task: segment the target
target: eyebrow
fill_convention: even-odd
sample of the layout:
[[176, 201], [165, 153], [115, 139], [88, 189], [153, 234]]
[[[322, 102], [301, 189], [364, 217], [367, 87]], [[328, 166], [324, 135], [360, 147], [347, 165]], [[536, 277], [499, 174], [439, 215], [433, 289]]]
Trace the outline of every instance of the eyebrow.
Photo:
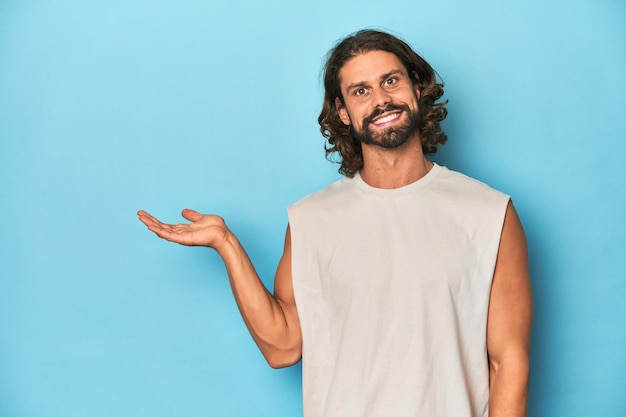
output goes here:
[[[348, 94], [352, 91], [357, 88], [360, 88], [366, 85], [368, 83], [365, 81], [359, 81], [361, 82], [352, 83], [347, 86], [346, 91]], [[401, 69], [396, 69], [384, 74], [379, 77], [379, 80], [382, 81], [388, 78], [393, 75], [400, 74], [400, 75], [404, 75], [404, 74]]]

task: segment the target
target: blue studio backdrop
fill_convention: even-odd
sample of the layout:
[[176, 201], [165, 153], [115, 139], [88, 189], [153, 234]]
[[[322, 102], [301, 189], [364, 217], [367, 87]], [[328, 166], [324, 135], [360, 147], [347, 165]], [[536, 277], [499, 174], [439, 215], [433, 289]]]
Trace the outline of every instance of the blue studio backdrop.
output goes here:
[[169, 222], [178, 222], [181, 208], [221, 214], [243, 242], [268, 288], [281, 253], [289, 203], [338, 179], [337, 166], [326, 161], [316, 119], [321, 107], [320, 71], [327, 51], [337, 39], [364, 27], [379, 28], [403, 37], [436, 68], [445, 83], [450, 115], [444, 124], [450, 141], [434, 159], [512, 195], [527, 232], [535, 306], [529, 415], [552, 417], [626, 416], [626, 302], [626, 204], [624, 155], [626, 151], [626, 3], [620, 0], [494, 1], [315, 1], [155, 1], [1, 0], [0, 5], [0, 417], [213, 416], [301, 416], [301, 367], [273, 370], [266, 365], [240, 318], [220, 259], [210, 249], [181, 247], [155, 238], [134, 216], [143, 208]]

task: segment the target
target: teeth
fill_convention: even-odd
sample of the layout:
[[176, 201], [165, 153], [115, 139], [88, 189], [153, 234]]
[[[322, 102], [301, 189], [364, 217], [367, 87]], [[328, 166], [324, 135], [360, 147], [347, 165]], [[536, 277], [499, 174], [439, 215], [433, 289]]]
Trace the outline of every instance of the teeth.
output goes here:
[[400, 115], [400, 113], [393, 113], [389, 115], [381, 118], [374, 121], [374, 124], [381, 124], [386, 123], [399, 117]]

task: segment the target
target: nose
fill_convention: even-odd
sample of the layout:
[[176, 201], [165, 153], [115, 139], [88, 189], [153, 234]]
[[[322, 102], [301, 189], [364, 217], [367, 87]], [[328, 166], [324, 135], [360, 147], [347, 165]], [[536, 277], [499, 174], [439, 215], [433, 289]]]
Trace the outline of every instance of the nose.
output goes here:
[[387, 91], [382, 88], [375, 88], [372, 93], [372, 103], [373, 107], [385, 107], [391, 100], [391, 98]]

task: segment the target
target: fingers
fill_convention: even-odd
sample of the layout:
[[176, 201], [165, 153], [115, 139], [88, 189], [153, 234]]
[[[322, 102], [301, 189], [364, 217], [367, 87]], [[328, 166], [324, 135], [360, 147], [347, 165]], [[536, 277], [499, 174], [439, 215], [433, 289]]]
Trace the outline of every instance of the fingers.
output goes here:
[[[143, 210], [140, 210], [136, 213], [141, 221], [148, 226], [153, 225], [158, 225], [162, 227], [171, 227], [176, 225], [172, 225], [163, 223], [153, 216]], [[193, 222], [198, 220], [202, 218], [202, 214], [190, 209], [185, 209], [182, 213], [184, 218]]]
[[[137, 212], [139, 220], [143, 222], [147, 227], [151, 231], [161, 238], [173, 242], [185, 245], [190, 245], [188, 241], [189, 235], [192, 231], [190, 225], [186, 224], [175, 224], [177, 225], [163, 223], [153, 216], [142, 210]], [[185, 210], [189, 212], [184, 216], [188, 219], [199, 218], [203, 216], [192, 210]]]
[[141, 210], [137, 212], [139, 219], [139, 220], [143, 222], [146, 226], [150, 226], [151, 224], [155, 224], [160, 223], [159, 221], [148, 213], [142, 210]]
[[139, 220], [143, 222], [148, 228], [148, 229], [152, 231], [158, 235], [161, 236], [160, 232], [166, 229], [166, 225], [162, 223], [157, 219], [148, 213], [142, 210], [141, 209], [138, 213]]
[[139, 220], [143, 222], [147, 227], [151, 231], [161, 238], [173, 242], [189, 246], [206, 246], [214, 248], [218, 245], [224, 243], [229, 231], [225, 224], [223, 218], [215, 215], [205, 215], [189, 209], [182, 210], [182, 216], [192, 223], [186, 224], [169, 224], [163, 223], [148, 213], [142, 210], [138, 211]]
[[[184, 209], [181, 214], [186, 219], [190, 221], [195, 222], [201, 219], [203, 215], [194, 210], [190, 209]], [[157, 219], [142, 209], [137, 212], [137, 213], [141, 221], [147, 224], [147, 222], [152, 223], [154, 222], [163, 224]]]
[[180, 229], [185, 225], [174, 225], [164, 224], [158, 221], [146, 220], [144, 222], [149, 230], [159, 237], [168, 241], [181, 244], [186, 245], [188, 244], [186, 235], [188, 235], [188, 231]]
[[196, 222], [200, 220], [203, 216], [203, 215], [191, 209], [184, 209], [181, 214], [184, 218], [192, 222]]

